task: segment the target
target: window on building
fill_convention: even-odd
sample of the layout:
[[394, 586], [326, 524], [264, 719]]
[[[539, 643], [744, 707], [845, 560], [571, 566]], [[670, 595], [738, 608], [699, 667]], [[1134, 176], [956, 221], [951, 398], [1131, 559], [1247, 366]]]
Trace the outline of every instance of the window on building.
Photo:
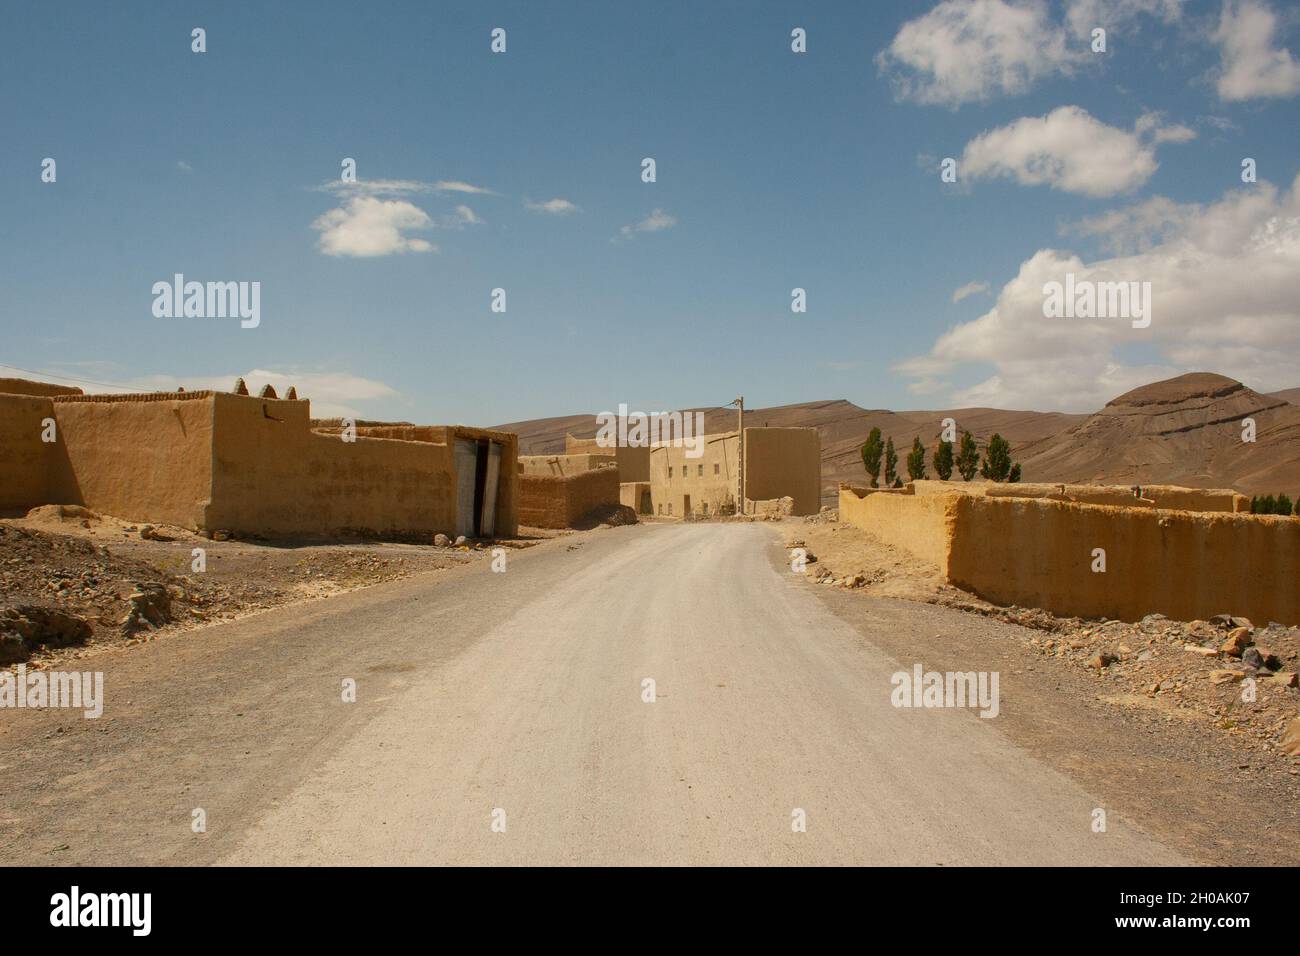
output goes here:
[[668, 476], [670, 480], [673, 476], [673, 466], [669, 466], [668, 469]]
[[699, 464], [697, 467], [697, 476], [702, 477], [704, 473], [703, 464]]
[[718, 463], [713, 464], [713, 474], [718, 475], [720, 471], [720, 467]]

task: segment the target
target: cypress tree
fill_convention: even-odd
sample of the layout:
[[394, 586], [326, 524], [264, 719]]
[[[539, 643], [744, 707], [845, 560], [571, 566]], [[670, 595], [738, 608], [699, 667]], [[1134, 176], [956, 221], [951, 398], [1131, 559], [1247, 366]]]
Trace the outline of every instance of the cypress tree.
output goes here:
[[919, 437], [915, 437], [911, 451], [907, 457], [906, 465], [910, 480], [924, 480], [927, 476], [925, 462], [925, 450]]
[[879, 487], [879, 481], [881, 466], [881, 458], [883, 449], [880, 429], [873, 427], [870, 432], [868, 438], [861, 448], [861, 454], [866, 472], [871, 478], [871, 488]]
[[985, 458], [981, 467], [981, 473], [984, 478], [997, 482], [1007, 481], [1012, 466], [1009, 443], [996, 432], [990, 439]]
[[954, 463], [953, 442], [941, 440], [933, 457], [933, 463], [937, 474], [940, 480], [946, 481], [950, 479], [953, 472]]
[[956, 461], [957, 470], [965, 481], [971, 481], [977, 472], [979, 465], [978, 448], [972, 435], [968, 431], [963, 433]]

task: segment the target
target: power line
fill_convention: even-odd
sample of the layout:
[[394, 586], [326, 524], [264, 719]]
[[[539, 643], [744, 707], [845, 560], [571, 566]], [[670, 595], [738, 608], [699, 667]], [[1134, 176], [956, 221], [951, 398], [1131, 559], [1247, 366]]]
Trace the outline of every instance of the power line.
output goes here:
[[0, 368], [2, 368], [69, 382], [81, 385], [92, 385], [110, 388], [118, 388], [130, 391], [139, 391], [139, 387], [115, 383], [109, 383], [83, 379], [9, 365], [4, 363], [0, 363]]

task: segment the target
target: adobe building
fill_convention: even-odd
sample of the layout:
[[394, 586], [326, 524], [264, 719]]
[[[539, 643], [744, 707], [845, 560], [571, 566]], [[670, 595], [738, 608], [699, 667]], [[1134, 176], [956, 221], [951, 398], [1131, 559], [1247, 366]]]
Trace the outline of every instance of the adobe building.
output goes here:
[[[609, 447], [598, 444], [596, 439], [579, 439], [566, 433], [566, 454], [519, 456], [521, 490], [521, 523], [531, 527], [554, 528], [576, 527], [592, 512], [627, 504], [640, 514], [651, 514], [649, 500], [637, 500], [634, 491], [628, 490], [639, 484], [648, 487], [650, 448], [630, 446]], [[580, 477], [596, 471], [606, 472], [595, 479]], [[625, 501], [630, 496], [636, 503]]]
[[944, 580], [997, 604], [1039, 607], [1061, 615], [1136, 621], [1154, 612], [1179, 620], [1205, 619], [1223, 613], [1292, 625], [1300, 623], [1300, 518], [1248, 514], [1249, 499], [1230, 490], [1202, 490], [1159, 485], [1137, 488], [1089, 485], [1032, 485], [918, 481], [899, 489], [871, 489], [840, 483], [838, 517], [938, 568]]
[[116, 395], [42, 394], [42, 383], [7, 382], [5, 387], [25, 392], [0, 394], [0, 510], [20, 513], [42, 504], [74, 504], [127, 520], [174, 525], [200, 532], [224, 530], [240, 534], [285, 535], [361, 534], [404, 538], [442, 533], [486, 537], [515, 535], [518, 522], [517, 438], [514, 434], [459, 426], [416, 426], [403, 423], [364, 423], [346, 431], [340, 422], [313, 422], [307, 399], [277, 398], [268, 387], [262, 396], [206, 391]]
[[596, 438], [580, 439], [566, 433], [565, 440], [565, 456], [589, 455], [606, 457], [613, 459], [618, 468], [620, 482], [645, 482], [650, 480], [650, 462], [651, 450], [649, 446], [631, 446], [625, 445], [612, 447], [600, 445]]
[[[659, 443], [650, 448], [650, 490], [655, 515], [693, 517], [736, 513], [738, 433], [734, 431], [703, 436], [702, 455], [690, 458], [688, 447]], [[797, 515], [816, 514], [820, 508], [820, 440], [816, 428], [787, 428], [745, 427], [745, 514], [774, 510], [762, 504], [785, 498], [791, 498], [790, 513]]]
[[599, 468], [617, 468], [613, 456], [584, 454], [567, 454], [563, 455], [540, 455], [518, 456], [520, 474], [562, 477], [574, 475]]
[[519, 523], [531, 527], [553, 529], [576, 528], [598, 517], [603, 517], [619, 505], [620, 487], [617, 469], [611, 464], [567, 475], [537, 474], [523, 474], [519, 476], [520, 499]]

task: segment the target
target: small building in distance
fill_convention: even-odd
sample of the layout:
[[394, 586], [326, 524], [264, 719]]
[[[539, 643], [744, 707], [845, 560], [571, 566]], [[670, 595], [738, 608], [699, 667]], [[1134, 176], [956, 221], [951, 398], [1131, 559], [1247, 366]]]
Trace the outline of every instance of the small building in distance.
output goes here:
[[603, 456], [613, 459], [619, 469], [619, 482], [645, 482], [650, 480], [650, 454], [651, 450], [649, 446], [624, 446], [610, 447], [599, 444], [597, 438], [581, 439], [566, 433], [565, 440], [565, 456], [584, 455]]
[[[650, 448], [650, 492], [655, 515], [694, 517], [736, 513], [738, 433], [733, 431], [703, 436], [702, 454], [691, 458], [687, 447], [661, 443]], [[792, 515], [816, 514], [820, 507], [820, 440], [816, 428], [785, 428], [745, 427], [745, 514], [776, 510], [767, 503], [790, 498], [787, 508]]]

